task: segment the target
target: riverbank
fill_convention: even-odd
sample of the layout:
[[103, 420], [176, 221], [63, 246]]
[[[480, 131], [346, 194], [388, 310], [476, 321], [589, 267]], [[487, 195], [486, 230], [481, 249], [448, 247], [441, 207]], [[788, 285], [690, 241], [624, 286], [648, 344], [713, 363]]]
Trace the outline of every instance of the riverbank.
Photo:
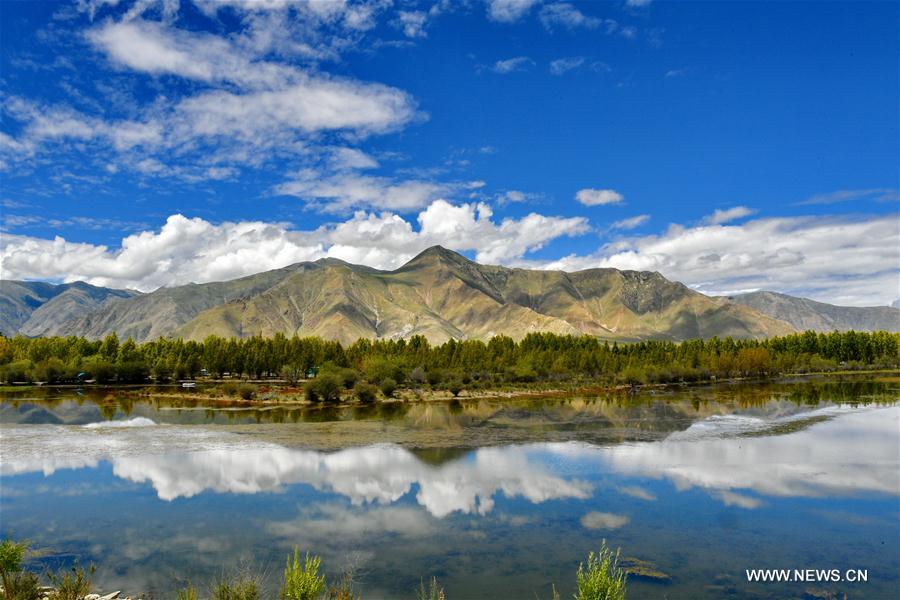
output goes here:
[[[311, 401], [304, 392], [304, 386], [315, 380], [305, 380], [292, 385], [282, 380], [252, 380], [210, 379], [194, 380], [196, 387], [185, 388], [177, 384], [144, 385], [134, 384], [112, 387], [108, 399], [156, 399], [217, 408], [265, 408], [285, 407], [310, 408], [336, 406], [364, 406], [374, 404], [394, 404], [489, 400], [565, 397], [645, 393], [653, 394], [675, 389], [695, 388], [713, 385], [732, 385], [781, 382], [819, 378], [861, 378], [872, 377], [876, 381], [887, 383], [900, 383], [900, 369], [869, 369], [796, 373], [784, 373], [767, 377], [748, 377], [710, 378], [705, 380], [638, 384], [615, 384], [595, 382], [584, 382], [567, 385], [532, 384], [519, 386], [508, 384], [495, 388], [466, 388], [455, 394], [449, 390], [427, 386], [399, 388], [390, 397], [378, 393], [369, 402], [360, 400], [353, 389], [341, 389], [339, 401]], [[2, 386], [4, 392], [23, 391], [36, 388], [46, 390], [89, 389], [102, 390], [110, 387], [93, 383], [80, 386], [68, 384], [49, 384], [37, 386]], [[243, 398], [227, 389], [237, 384], [254, 386], [253, 397]]]

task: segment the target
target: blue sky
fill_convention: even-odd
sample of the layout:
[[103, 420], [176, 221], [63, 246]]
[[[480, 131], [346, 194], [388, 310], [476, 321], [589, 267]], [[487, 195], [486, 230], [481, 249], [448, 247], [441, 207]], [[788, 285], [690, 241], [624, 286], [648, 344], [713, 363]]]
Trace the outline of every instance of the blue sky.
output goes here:
[[501, 0], [486, 2], [209, 2], [202, 0], [86, 1], [75, 3], [1, 3], [0, 154], [3, 277], [87, 282], [148, 290], [163, 285], [226, 279], [329, 255], [382, 268], [393, 268], [436, 242], [484, 262], [540, 268], [612, 267], [655, 270], [709, 294], [768, 288], [843, 304], [887, 304], [900, 296], [898, 202], [900, 74], [897, 3], [609, 2], [578, 3]]

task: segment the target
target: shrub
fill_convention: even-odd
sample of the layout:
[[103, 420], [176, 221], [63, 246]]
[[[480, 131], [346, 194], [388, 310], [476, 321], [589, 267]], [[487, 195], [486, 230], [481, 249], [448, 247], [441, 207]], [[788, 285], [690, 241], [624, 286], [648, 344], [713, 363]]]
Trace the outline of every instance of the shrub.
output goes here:
[[238, 386], [237, 392], [240, 397], [245, 400], [250, 400], [254, 398], [257, 392], [257, 388], [254, 384], [245, 383]]
[[415, 367], [410, 373], [409, 378], [410, 382], [420, 385], [427, 381], [427, 375], [425, 371], [422, 367]]
[[354, 389], [354, 393], [360, 402], [367, 403], [374, 402], [377, 396], [378, 389], [375, 386], [365, 382], [358, 382]]
[[337, 375], [340, 379], [345, 389], [352, 389], [358, 381], [360, 376], [357, 370], [350, 368], [343, 368], [345, 369], [340, 369]]
[[42, 595], [40, 591], [37, 577], [33, 574], [22, 571], [22, 563], [28, 551], [28, 542], [15, 542], [9, 538], [0, 543], [0, 577], [7, 600], [39, 600]]
[[218, 581], [212, 592], [211, 600], [259, 600], [259, 594], [257, 582], [245, 575], [239, 575], [233, 578], [224, 577]]
[[397, 387], [397, 382], [392, 378], [388, 377], [381, 381], [380, 388], [383, 394], [388, 398], [392, 397]]
[[51, 383], [56, 383], [65, 379], [66, 366], [60, 359], [53, 357], [39, 363], [33, 369], [35, 380]]
[[626, 572], [618, 565], [619, 555], [618, 549], [614, 555], [603, 539], [599, 553], [591, 552], [588, 557], [587, 565], [580, 564], [577, 574], [577, 592], [575, 596], [575, 600], [624, 600], [626, 596]]
[[444, 378], [444, 374], [443, 370], [439, 369], [431, 369], [427, 374], [427, 379], [428, 383], [432, 386], [437, 386], [442, 382]]
[[176, 592], [176, 600], [198, 600], [199, 597], [196, 589], [193, 585], [189, 584], [184, 588], [180, 589]]
[[317, 574], [322, 560], [317, 556], [311, 556], [307, 552], [303, 566], [300, 562], [299, 548], [294, 548], [293, 560], [289, 554], [284, 573], [284, 584], [280, 594], [281, 600], [317, 600], [325, 588], [325, 576]]
[[465, 387], [461, 381], [457, 379], [452, 381], [447, 385], [448, 389], [454, 397], [458, 397], [458, 396]]
[[336, 402], [340, 400], [340, 393], [343, 386], [341, 381], [337, 376], [332, 373], [326, 373], [318, 376], [306, 385], [305, 390], [306, 397], [309, 401], [316, 402]]
[[436, 578], [433, 576], [427, 589], [426, 588], [424, 582], [420, 582], [420, 586], [417, 595], [417, 600], [445, 600], [446, 598], [443, 588], [439, 586]]
[[239, 384], [236, 382], [231, 381], [227, 381], [222, 383], [219, 387], [223, 394], [233, 396], [238, 394]]
[[96, 569], [92, 565], [86, 570], [79, 566], [75, 565], [69, 569], [60, 571], [56, 573], [48, 573], [51, 584], [54, 589], [50, 596], [50, 600], [80, 600], [86, 595], [90, 593], [92, 588], [91, 577]]
[[2, 377], [5, 382], [11, 384], [15, 382], [26, 382], [31, 383], [33, 380], [32, 368], [33, 368], [31, 361], [26, 359], [12, 362], [2, 367]]

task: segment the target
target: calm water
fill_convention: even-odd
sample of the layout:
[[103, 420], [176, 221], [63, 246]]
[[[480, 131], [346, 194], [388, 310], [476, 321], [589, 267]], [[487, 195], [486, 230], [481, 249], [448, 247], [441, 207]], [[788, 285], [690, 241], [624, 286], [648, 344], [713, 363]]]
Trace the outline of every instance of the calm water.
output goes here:
[[[900, 383], [883, 382], [809, 382], [685, 389], [661, 393], [584, 398], [474, 401], [317, 410], [208, 408], [203, 400], [153, 401], [111, 389], [82, 393], [72, 390], [7, 392], [0, 403], [0, 535], [27, 538], [46, 553], [34, 568], [95, 563], [98, 587], [167, 598], [185, 578], [202, 585], [238, 564], [262, 571], [268, 588], [275, 590], [285, 556], [294, 545], [320, 554], [329, 576], [353, 566], [364, 598], [412, 598], [421, 577], [438, 576], [450, 600], [474, 598], [549, 598], [551, 583], [570, 598], [578, 563], [602, 540], [672, 576], [668, 583], [630, 577], [629, 598], [799, 598], [812, 591], [845, 591], [850, 598], [894, 598], [900, 586]], [[747, 583], [745, 568], [868, 569], [868, 583]]]

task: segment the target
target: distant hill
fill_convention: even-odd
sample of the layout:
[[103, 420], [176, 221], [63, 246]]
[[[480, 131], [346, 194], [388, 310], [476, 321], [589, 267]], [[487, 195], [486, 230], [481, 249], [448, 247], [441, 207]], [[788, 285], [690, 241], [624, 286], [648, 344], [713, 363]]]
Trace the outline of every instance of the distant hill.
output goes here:
[[211, 334], [230, 337], [285, 335], [317, 336], [348, 342], [361, 338], [400, 338], [420, 334], [435, 342], [457, 339], [487, 339], [500, 333], [519, 340], [529, 332], [546, 331], [564, 334], [588, 334], [612, 340], [632, 341], [646, 339], [676, 340], [722, 336], [746, 338], [786, 334], [795, 330], [790, 325], [724, 299], [707, 297], [656, 273], [594, 268], [572, 273], [481, 265], [445, 248], [432, 247], [395, 271], [383, 271], [330, 259], [308, 262], [227, 282], [178, 286], [127, 298], [120, 298], [43, 329], [46, 335], [82, 335], [97, 339], [111, 332], [141, 341], [169, 335], [201, 340]]
[[63, 323], [103, 306], [109, 300], [117, 298], [131, 298], [139, 293], [129, 290], [119, 290], [93, 286], [83, 282], [57, 285], [43, 282], [34, 282], [3, 280], [0, 284], [0, 333], [6, 336], [20, 334], [28, 336], [39, 336], [55, 330]]
[[769, 291], [760, 291], [727, 297], [733, 302], [744, 305], [769, 316], [786, 322], [799, 330], [812, 330], [822, 332], [855, 330], [860, 331], [871, 331], [882, 330], [900, 333], [900, 308], [884, 306], [876, 307], [850, 307], [838, 306]]

